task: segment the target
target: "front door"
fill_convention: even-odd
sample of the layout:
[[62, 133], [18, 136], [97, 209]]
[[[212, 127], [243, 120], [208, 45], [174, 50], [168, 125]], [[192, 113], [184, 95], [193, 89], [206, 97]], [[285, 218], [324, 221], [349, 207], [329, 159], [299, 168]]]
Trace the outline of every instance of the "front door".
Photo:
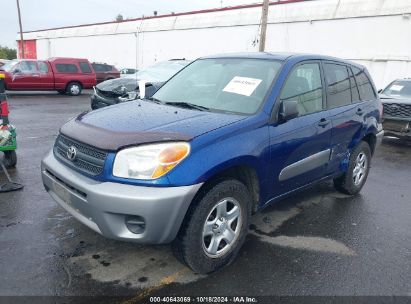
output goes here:
[[16, 65], [12, 73], [13, 73], [11, 81], [9, 85], [8, 85], [10, 89], [17, 90], [21, 89], [22, 90], [36, 90], [42, 88], [40, 74], [38, 70], [36, 61], [27, 60], [23, 60]]
[[276, 123], [269, 128], [271, 161], [269, 167], [272, 190], [271, 197], [277, 197], [321, 178], [325, 175], [330, 156], [331, 124], [325, 105], [325, 93], [320, 62], [314, 61], [300, 63], [292, 70], [283, 87], [278, 102], [286, 100], [295, 100], [298, 104], [299, 116], [286, 122]]

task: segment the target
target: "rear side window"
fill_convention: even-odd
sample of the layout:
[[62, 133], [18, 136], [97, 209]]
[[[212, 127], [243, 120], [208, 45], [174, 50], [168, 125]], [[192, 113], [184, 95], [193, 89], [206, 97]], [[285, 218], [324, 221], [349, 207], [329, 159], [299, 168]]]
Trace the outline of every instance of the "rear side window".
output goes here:
[[97, 72], [104, 72], [105, 70], [105, 66], [101, 64], [92, 64], [92, 66], [96, 73]]
[[42, 73], [48, 73], [49, 71], [48, 64], [44, 62], [40, 61], [38, 63], [38, 68], [41, 74]]
[[90, 73], [92, 72], [90, 67], [88, 63], [86, 62], [80, 62], [79, 65], [82, 73]]
[[361, 101], [360, 98], [358, 88], [355, 80], [354, 75], [351, 69], [352, 68], [348, 68], [350, 76], [351, 95], [351, 96], [353, 104]]
[[350, 82], [347, 67], [343, 65], [327, 63], [324, 66], [325, 76], [327, 84], [327, 92], [328, 90], [327, 100], [328, 108], [334, 108], [346, 105], [351, 104], [351, 95]]
[[73, 64], [56, 64], [56, 68], [58, 72], [65, 73], [77, 73], [78, 71], [77, 66]]
[[361, 70], [353, 66], [353, 70], [356, 82], [358, 87], [361, 100], [371, 100], [376, 98], [375, 93], [370, 81], [364, 70]]
[[113, 67], [110, 65], [105, 65], [105, 71], [112, 71]]
[[299, 116], [301, 116], [312, 113], [318, 112], [323, 110], [323, 91], [322, 87], [320, 67], [318, 63], [307, 63], [298, 66], [292, 71], [283, 88], [280, 99], [283, 101], [286, 100], [296, 100], [298, 103]]

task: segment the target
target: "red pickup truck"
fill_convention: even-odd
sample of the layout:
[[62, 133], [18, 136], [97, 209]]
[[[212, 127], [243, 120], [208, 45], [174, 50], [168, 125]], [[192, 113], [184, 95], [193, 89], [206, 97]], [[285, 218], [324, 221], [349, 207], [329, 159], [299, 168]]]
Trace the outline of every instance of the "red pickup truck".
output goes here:
[[0, 70], [4, 70], [6, 90], [25, 90], [29, 91], [36, 90], [44, 91], [49, 90], [55, 90], [62, 94], [68, 94], [74, 96], [80, 95], [82, 90], [91, 88], [96, 85], [96, 75], [87, 59], [67, 58], [52, 58], [48, 60], [13, 60], [0, 67]]

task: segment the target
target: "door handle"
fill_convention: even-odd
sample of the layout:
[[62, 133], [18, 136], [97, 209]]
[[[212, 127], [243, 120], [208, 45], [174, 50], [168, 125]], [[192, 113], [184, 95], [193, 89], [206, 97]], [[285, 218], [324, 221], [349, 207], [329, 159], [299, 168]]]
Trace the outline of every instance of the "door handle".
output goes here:
[[40, 75], [38, 74], [34, 74], [31, 76], [36, 77], [40, 77]]
[[318, 122], [318, 126], [324, 127], [328, 125], [330, 122], [330, 120], [323, 118]]
[[358, 108], [356, 112], [357, 115], [362, 116], [364, 113], [364, 111], [360, 108]]

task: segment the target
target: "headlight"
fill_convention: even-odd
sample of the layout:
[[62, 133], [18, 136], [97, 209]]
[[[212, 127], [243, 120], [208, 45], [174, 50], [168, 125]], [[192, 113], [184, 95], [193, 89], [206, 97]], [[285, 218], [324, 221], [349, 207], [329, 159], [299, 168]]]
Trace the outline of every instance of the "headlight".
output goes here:
[[118, 97], [118, 99], [122, 102], [130, 101], [133, 100], [137, 99], [138, 95], [137, 92], [133, 91], [130, 92], [129, 91], [125, 97]]
[[153, 144], [125, 149], [118, 152], [115, 159], [113, 169], [113, 175], [119, 177], [126, 178], [152, 180], [163, 176], [171, 170], [190, 154], [190, 145], [185, 142], [173, 142], [171, 143]]

